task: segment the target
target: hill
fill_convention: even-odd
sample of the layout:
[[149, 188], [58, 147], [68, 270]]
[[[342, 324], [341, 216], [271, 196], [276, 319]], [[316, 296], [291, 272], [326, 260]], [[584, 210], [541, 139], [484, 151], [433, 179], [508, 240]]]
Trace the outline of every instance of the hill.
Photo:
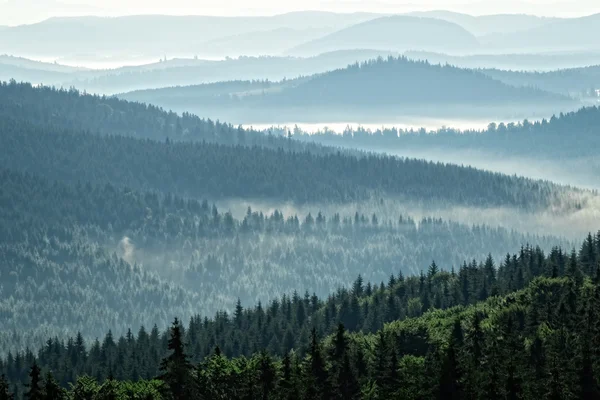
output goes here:
[[345, 67], [350, 64], [375, 58], [382, 55], [387, 56], [391, 53], [373, 50], [354, 50], [329, 53], [307, 58], [287, 57], [241, 57], [219, 61], [184, 59], [169, 60], [161, 63], [81, 74], [72, 77], [64, 86], [74, 86], [83, 90], [100, 93], [120, 93], [136, 90], [176, 86], [183, 86], [234, 80], [279, 80], [305, 76]]
[[403, 57], [397, 58], [389, 57], [351, 65], [345, 68], [290, 81], [272, 82], [228, 82], [185, 87], [176, 87], [126, 93], [118, 96], [125, 99], [156, 104], [175, 110], [215, 115], [223, 119], [247, 124], [256, 123], [274, 123], [327, 121], [359, 121], [363, 118], [369, 118], [373, 121], [396, 120], [401, 116], [414, 115], [434, 117], [471, 117], [494, 113], [507, 113], [507, 109], [519, 111], [550, 107], [569, 107], [575, 103], [562, 96], [531, 88], [517, 88], [493, 79], [480, 72], [448, 66], [432, 65], [425, 62], [414, 62]]
[[250, 55], [277, 55], [282, 54], [287, 50], [308, 41], [313, 40], [328, 34], [331, 32], [331, 28], [293, 29], [283, 27], [271, 30], [263, 30], [257, 31], [214, 39], [203, 44], [202, 51], [205, 54], [210, 54], [215, 56]]
[[287, 54], [296, 55], [314, 55], [330, 51], [359, 49], [364, 48], [388, 51], [422, 50], [433, 51], [449, 50], [456, 51], [472, 51], [478, 49], [478, 41], [474, 36], [456, 24], [430, 18], [423, 18], [404, 16], [389, 16], [363, 22], [335, 32], [323, 37], [298, 46], [289, 50]]
[[595, 51], [600, 50], [600, 47], [595, 39], [600, 32], [600, 14], [594, 14], [589, 16], [555, 21], [536, 28], [532, 28], [525, 31], [503, 34], [494, 34], [479, 38], [482, 44], [489, 48], [517, 51], [537, 52], [550, 51]]
[[595, 65], [581, 68], [561, 69], [562, 70], [543, 72], [527, 72], [505, 71], [494, 69], [488, 69], [481, 71], [485, 74], [493, 78], [513, 86], [522, 86], [535, 87], [545, 91], [568, 95], [575, 97], [592, 98], [599, 98], [595, 90], [600, 90], [600, 65]]
[[44, 62], [32, 60], [26, 58], [7, 55], [0, 55], [0, 64], [4, 65], [8, 65], [34, 70], [48, 71], [52, 72], [65, 73], [78, 72], [85, 71], [85, 69], [81, 68], [72, 67], [55, 63]]
[[[538, 250], [524, 250], [505, 260], [496, 272], [493, 260], [464, 266], [457, 272], [441, 271], [433, 264], [427, 273], [417, 277], [391, 276], [388, 285], [367, 284], [359, 277], [351, 288], [341, 290], [324, 301], [315, 296], [285, 296], [268, 304], [245, 310], [240, 304], [231, 315], [219, 313], [212, 319], [192, 318], [187, 328], [177, 318], [170, 329], [162, 334], [155, 327], [150, 334], [143, 327], [136, 336], [131, 332], [117, 340], [110, 331], [101, 343], [97, 339], [89, 349], [81, 337], [69, 339], [69, 346], [59, 339], [53, 340], [35, 356], [31, 352], [9, 355], [4, 364], [8, 378], [20, 393], [19, 384], [27, 382], [28, 365], [36, 361], [44, 368], [53, 372], [63, 386], [78, 379], [71, 391], [80, 387], [117, 390], [122, 384], [112, 380], [152, 379], [158, 375], [160, 358], [168, 356], [172, 364], [181, 363], [177, 376], [188, 374], [194, 385], [185, 386], [189, 392], [195, 387], [203, 396], [234, 398], [257, 392], [268, 397], [288, 399], [287, 393], [306, 393], [309, 399], [315, 386], [326, 393], [345, 393], [345, 398], [357, 398], [363, 392], [413, 399], [433, 399], [457, 393], [475, 398], [493, 398], [498, 393], [528, 393], [534, 396], [549, 392], [557, 398], [594, 390], [595, 374], [591, 373], [597, 357], [590, 349], [594, 346], [597, 326], [598, 280], [588, 279], [600, 257], [598, 239], [589, 234], [580, 253], [565, 254], [556, 248], [547, 256]], [[146, 390], [146, 398], [161, 399], [159, 387], [169, 390], [176, 386], [163, 379], [136, 387], [136, 391]], [[265, 370], [272, 374], [266, 386]], [[82, 378], [85, 373], [95, 378]], [[192, 369], [190, 361], [198, 365]]]
[[[0, 122], [0, 165], [21, 169], [49, 178], [77, 182], [115, 183], [137, 189], [151, 189], [199, 198], [223, 199], [227, 198], [274, 199], [279, 201], [337, 203], [364, 200], [383, 195], [432, 204], [445, 204], [513, 206], [533, 210], [554, 207], [572, 209], [577, 203], [562, 199], [567, 188], [558, 187], [550, 183], [500, 175], [452, 165], [430, 163], [417, 160], [373, 155], [357, 156], [331, 153], [325, 156], [307, 152], [300, 152], [243, 146], [230, 146], [207, 143], [160, 142], [117, 136], [102, 137], [75, 131], [62, 131], [51, 127], [39, 128], [25, 122], [2, 118]], [[87, 155], [73, 158], [73, 154]]]
[[310, 29], [327, 29], [331, 32], [376, 17], [369, 14], [338, 14], [322, 12], [301, 12], [265, 17], [229, 17], [148, 15], [107, 18], [97, 17], [82, 17], [54, 18], [35, 24], [6, 28], [0, 40], [0, 53], [23, 55], [36, 55], [61, 56], [93, 53], [97, 56], [107, 55], [132, 54], [161, 57], [165, 54], [210, 55], [203, 53], [203, 43], [222, 38], [250, 33], [284, 28], [304, 30], [310, 39]]
[[[443, 128], [438, 130], [381, 128], [370, 131], [360, 127], [353, 129], [348, 127], [342, 134], [331, 132], [303, 133], [298, 128], [292, 138], [310, 143], [369, 151], [377, 151], [386, 153], [468, 165], [479, 168], [510, 174], [522, 175], [595, 189], [600, 189], [600, 163], [594, 151], [600, 144], [596, 128], [600, 122], [600, 110], [595, 106], [580, 109], [574, 112], [556, 114], [548, 119], [507, 122], [491, 122], [486, 129], [476, 130], [465, 130], [450, 128]], [[597, 221], [598, 215], [594, 213], [583, 220]], [[535, 153], [530, 152], [535, 147]]]
[[578, 68], [599, 65], [600, 63], [600, 53], [596, 52], [567, 52], [537, 53], [525, 54], [521, 53], [505, 54], [488, 54], [461, 56], [456, 56], [440, 53], [410, 51], [403, 54], [408, 58], [418, 60], [426, 60], [432, 64], [449, 64], [463, 68], [482, 69], [494, 69], [520, 71], [528, 71], [549, 72], [560, 69]]
[[491, 34], [503, 34], [523, 31], [540, 27], [552, 22], [560, 20], [559, 18], [546, 18], [533, 15], [519, 14], [499, 14], [475, 16], [467, 14], [452, 12], [441, 10], [435, 11], [412, 12], [408, 15], [440, 19], [456, 24], [464, 28], [475, 36], [483, 36]]
[[239, 220], [229, 212], [220, 212], [208, 202], [174, 196], [166, 192], [142, 192], [107, 184], [78, 183], [70, 185], [3, 169], [0, 173], [2, 212], [0, 275], [3, 279], [0, 321], [7, 332], [29, 332], [16, 340], [0, 335], [1, 351], [39, 344], [47, 334], [64, 336], [80, 330], [86, 339], [96, 337], [110, 327], [115, 334], [125, 334], [126, 324], [166, 327], [171, 311], [187, 319], [193, 314], [192, 304], [202, 304], [203, 313], [212, 313], [222, 308], [233, 309], [237, 298], [244, 304], [267, 301], [296, 289], [302, 291], [310, 289], [322, 297], [341, 285], [347, 285], [359, 274], [376, 281], [387, 279], [391, 271], [413, 274], [428, 265], [433, 257], [444, 260], [444, 265], [459, 265], [463, 260], [484, 256], [490, 250], [497, 258], [510, 249], [528, 242], [547, 248], [559, 239], [525, 235], [483, 226], [467, 226], [430, 218], [416, 221], [405, 215], [396, 220], [388, 219], [384, 213], [366, 215], [341, 211], [331, 214], [284, 215], [276, 210], [268, 215], [248, 209]]

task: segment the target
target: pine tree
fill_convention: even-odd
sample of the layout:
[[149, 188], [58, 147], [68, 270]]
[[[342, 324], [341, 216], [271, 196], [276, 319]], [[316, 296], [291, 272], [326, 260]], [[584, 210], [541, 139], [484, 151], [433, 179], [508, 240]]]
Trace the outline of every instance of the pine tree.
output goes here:
[[51, 372], [46, 375], [44, 386], [44, 400], [61, 400], [65, 398], [65, 394], [63, 390], [53, 376]]
[[171, 394], [175, 400], [181, 400], [188, 399], [192, 396], [194, 391], [191, 376], [192, 366], [187, 357], [184, 351], [183, 334], [178, 318], [175, 319], [170, 330], [170, 338], [168, 342], [168, 349], [172, 353], [162, 360], [160, 367], [162, 373], [159, 377], [166, 385], [169, 389]]
[[14, 398], [13, 394], [10, 392], [9, 388], [9, 384], [4, 374], [3, 373], [0, 377], [0, 400], [13, 400]]
[[282, 361], [282, 369], [281, 376], [278, 387], [278, 398], [282, 400], [298, 400], [298, 392], [295, 383], [295, 379], [293, 367], [292, 362], [292, 357], [290, 353], [287, 353], [284, 357]]
[[44, 400], [41, 375], [41, 371], [36, 362], [34, 361], [29, 374], [30, 380], [28, 385], [28, 389], [24, 395], [26, 399], [31, 400]]
[[258, 375], [258, 381], [260, 384], [262, 392], [262, 400], [268, 400], [275, 387], [276, 382], [277, 378], [277, 372], [271, 358], [267, 353], [263, 351], [259, 356]]
[[462, 334], [461, 321], [458, 319], [455, 321], [449, 344], [442, 362], [442, 366], [439, 393], [440, 399], [463, 399], [463, 392], [461, 383], [462, 373], [459, 363], [459, 356], [458, 356], [462, 342]]
[[330, 391], [328, 373], [321, 349], [316, 330], [314, 327], [311, 332], [311, 340], [309, 352], [308, 363], [305, 369], [306, 378], [305, 381], [305, 392], [304, 397], [308, 400], [321, 399], [325, 400], [330, 398]]
[[344, 326], [340, 323], [332, 342], [332, 348], [330, 352], [331, 366], [332, 364], [331, 375], [333, 392], [337, 398], [344, 399], [353, 399], [359, 394], [359, 386], [350, 362], [349, 349], [349, 345]]

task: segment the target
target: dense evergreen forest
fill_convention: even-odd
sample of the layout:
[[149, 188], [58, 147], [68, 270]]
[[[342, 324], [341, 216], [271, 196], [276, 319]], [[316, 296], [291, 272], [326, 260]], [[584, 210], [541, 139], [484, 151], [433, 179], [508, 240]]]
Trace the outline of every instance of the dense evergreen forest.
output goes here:
[[571, 101], [565, 96], [530, 87], [512, 86], [490, 77], [481, 72], [447, 65], [433, 65], [425, 61], [415, 61], [402, 57], [389, 56], [350, 65], [344, 68], [293, 80], [273, 82], [228, 82], [182, 87], [165, 88], [130, 92], [118, 96], [128, 100], [147, 102], [178, 110], [193, 110], [199, 112], [204, 108], [217, 115], [224, 115], [229, 119], [253, 121], [260, 121], [252, 115], [261, 116], [267, 112], [277, 114], [270, 118], [278, 120], [280, 113], [295, 120], [304, 120], [320, 110], [322, 119], [337, 118], [344, 109], [363, 115], [370, 113], [378, 116], [417, 115], [453, 115], [452, 111], [468, 105], [476, 108], [523, 105], [529, 104], [538, 107], [550, 104], [566, 106]]
[[205, 141], [211, 143], [257, 145], [280, 147], [287, 143], [284, 138], [268, 137], [259, 132], [234, 127], [228, 124], [198, 117], [185, 112], [180, 116], [173, 112], [167, 112], [157, 106], [125, 101], [113, 97], [90, 95], [75, 89], [58, 89], [44, 86], [35, 87], [29, 83], [18, 83], [14, 80], [9, 82], [0, 82], [0, 116], [26, 121], [37, 126], [88, 132], [101, 134], [130, 136], [145, 139], [166, 140]]
[[[373, 131], [362, 128], [348, 128], [342, 132], [323, 131], [309, 134], [297, 127], [291, 131], [294, 139], [307, 142], [314, 142], [328, 146], [340, 146], [367, 149], [429, 149], [433, 148], [454, 149], [475, 149], [490, 150], [497, 153], [513, 154], [531, 156], [531, 148], [536, 150], [535, 157], [573, 157], [595, 154], [595, 149], [600, 148], [600, 137], [597, 133], [597, 128], [600, 123], [600, 108], [591, 105], [572, 112], [564, 113], [534, 121], [524, 120], [519, 122], [501, 123], [490, 123], [486, 130], [463, 130], [446, 127], [435, 131], [393, 128], [379, 129]], [[273, 133], [282, 134], [281, 128], [273, 128]]]
[[598, 96], [596, 90], [600, 89], [600, 66], [595, 65], [579, 68], [564, 69], [542, 72], [520, 71], [507, 71], [499, 69], [485, 69], [480, 71], [487, 75], [512, 86], [529, 87], [534, 87], [545, 91], [567, 95], [575, 97], [590, 98], [596, 99]]
[[246, 310], [239, 304], [233, 313], [219, 312], [211, 319], [193, 316], [186, 327], [177, 318], [170, 329], [160, 332], [156, 327], [117, 338], [109, 331], [103, 339], [87, 343], [80, 334], [68, 340], [50, 338], [40, 350], [10, 354], [1, 361], [0, 395], [7, 399], [14, 390], [17, 398], [66, 399], [65, 387], [72, 399], [206, 399], [355, 399], [399, 398], [414, 399], [501, 399], [505, 398], [594, 399], [599, 395], [597, 345], [600, 302], [600, 234], [585, 238], [579, 252], [566, 253], [555, 247], [547, 256], [539, 249], [525, 248], [496, 265], [491, 258], [448, 271], [433, 264], [418, 277], [391, 276], [386, 284], [365, 283], [360, 276], [352, 286], [324, 299], [295, 293]]
[[73, 184], [51, 182], [36, 176], [0, 169], [0, 294], [0, 323], [4, 328], [0, 334], [0, 349], [35, 347], [49, 335], [64, 336], [80, 329], [86, 339], [93, 338], [110, 327], [119, 335], [128, 328], [156, 323], [161, 328], [170, 323], [170, 312], [186, 318], [192, 315], [200, 303], [204, 313], [233, 309], [238, 298], [245, 305], [269, 301], [286, 293], [309, 290], [323, 297], [336, 288], [346, 286], [359, 274], [371, 281], [387, 280], [389, 273], [416, 274], [436, 259], [447, 269], [490, 252], [497, 258], [526, 242], [548, 250], [554, 243], [569, 246], [568, 242], [551, 237], [540, 237], [484, 226], [467, 226], [431, 217], [416, 221], [406, 214], [393, 221], [383, 214], [350, 213], [286, 215], [276, 210], [269, 214], [249, 210], [239, 219], [207, 202], [154, 192], [141, 192], [111, 185]]
[[[31, 172], [53, 180], [102, 184], [108, 183], [143, 190], [152, 190], [198, 198], [221, 199], [225, 198], [268, 199], [297, 202], [340, 203], [383, 196], [432, 204], [451, 204], [485, 206], [510, 206], [530, 210], [543, 209], [551, 207], [567, 213], [582, 206], [583, 192], [550, 183], [486, 172], [467, 167], [373, 154], [352, 155], [328, 150], [324, 154], [283, 148], [271, 149], [260, 146], [228, 146], [206, 142], [184, 143], [180, 142], [144, 140], [118, 135], [93, 135], [78, 131], [63, 130], [52, 126], [38, 127], [24, 120], [0, 117], [0, 166]], [[288, 139], [276, 139], [272, 134], [264, 140], [287, 140], [291, 147], [297, 142]]]

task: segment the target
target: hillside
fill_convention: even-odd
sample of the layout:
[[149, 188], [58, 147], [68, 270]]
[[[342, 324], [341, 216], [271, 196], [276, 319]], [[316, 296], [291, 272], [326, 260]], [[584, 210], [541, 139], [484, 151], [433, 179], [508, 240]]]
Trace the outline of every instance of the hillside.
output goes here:
[[559, 51], [599, 51], [600, 47], [595, 39], [600, 33], [600, 14], [596, 14], [588, 16], [555, 21], [538, 27], [519, 32], [503, 34], [493, 34], [479, 38], [480, 42], [486, 47], [490, 48], [514, 51], [540, 52]]
[[[103, 183], [116, 183], [138, 189], [150, 189], [196, 197], [222, 198], [239, 196], [243, 198], [268, 198], [276, 195], [280, 200], [342, 202], [367, 198], [373, 195], [384, 194], [431, 202], [512, 206], [534, 209], [552, 206], [569, 207], [574, 204], [562, 204], [562, 189], [549, 183], [499, 175], [451, 165], [428, 163], [416, 160], [366, 154], [358, 156], [312, 145], [307, 145], [282, 137], [244, 130], [186, 114], [182, 118], [173, 113], [166, 113], [156, 107], [120, 100], [46, 88], [33, 88], [29, 84], [0, 84], [1, 147], [2, 165], [12, 168], [23, 168], [51, 179], [65, 179], [74, 183], [79, 180]], [[87, 154], [86, 158], [74, 158], [71, 154]], [[430, 182], [438, 182], [434, 188]]]
[[323, 297], [336, 288], [348, 284], [361, 272], [366, 279], [378, 281], [387, 279], [390, 271], [415, 274], [436, 258], [450, 266], [492, 252], [496, 258], [525, 243], [534, 243], [548, 249], [560, 239], [525, 235], [485, 226], [467, 226], [432, 218], [416, 221], [405, 215], [394, 221], [384, 215], [352, 213], [285, 215], [276, 210], [268, 215], [248, 209], [241, 219], [234, 218], [230, 212], [221, 212], [207, 202], [174, 196], [168, 193], [140, 192], [107, 184], [78, 183], [71, 185], [48, 181], [35, 176], [0, 169], [2, 216], [0, 235], [0, 276], [3, 280], [0, 322], [8, 331], [29, 332], [17, 340], [0, 335], [1, 351], [39, 344], [44, 336], [74, 334], [78, 329], [88, 340], [111, 328], [117, 334], [124, 334], [127, 324], [165, 327], [173, 312], [187, 319], [194, 313], [193, 304], [201, 304], [204, 314], [233, 308], [237, 298], [245, 304], [264, 302], [294, 290], [311, 290]]
[[600, 52], [569, 52], [535, 53], [525, 54], [521, 53], [503, 54], [488, 54], [461, 56], [456, 56], [440, 53], [409, 51], [404, 53], [407, 58], [418, 60], [426, 60], [432, 64], [449, 64], [463, 68], [482, 69], [494, 69], [520, 71], [529, 71], [548, 72], [560, 69], [579, 68], [600, 65]]
[[[0, 82], [0, 115], [3, 119], [7, 118], [20, 120], [28, 124], [44, 128], [52, 127], [59, 130], [72, 130], [103, 134], [130, 136], [145, 139], [180, 141], [192, 141], [227, 144], [261, 145], [267, 147], [277, 148], [290, 145], [283, 137], [269, 137], [260, 132], [249, 129], [242, 129], [222, 122], [199, 118], [195, 115], [184, 112], [181, 116], [173, 112], [167, 112], [156, 106], [124, 101], [114, 97], [96, 96], [82, 93], [74, 89], [58, 89], [47, 87], [35, 87], [28, 83]], [[302, 145], [298, 144], [297, 150], [305, 149]], [[317, 152], [320, 150], [313, 147], [312, 151]]]
[[[563, 199], [566, 188], [558, 187], [550, 183], [500, 175], [468, 168], [386, 156], [366, 155], [358, 157], [339, 153], [322, 156], [307, 152], [300, 153], [256, 147], [228, 146], [205, 143], [169, 143], [115, 136], [101, 137], [80, 132], [56, 131], [51, 128], [36, 128], [27, 123], [3, 118], [0, 122], [0, 165], [21, 169], [53, 179], [65, 180], [74, 183], [78, 181], [90, 181], [98, 183], [113, 183], [139, 189], [151, 189], [199, 198], [206, 197], [214, 199], [232, 198], [273, 199], [300, 203], [311, 202], [346, 202], [363, 200], [382, 195], [395, 196], [406, 201], [414, 200], [428, 204], [452, 204], [490, 206], [512, 206], [529, 210], [557, 207], [569, 212], [578, 202]], [[72, 157], [74, 153], [86, 157]]]
[[411, 15], [429, 18], [434, 18], [450, 22], [459, 25], [477, 37], [492, 34], [504, 34], [523, 31], [540, 27], [553, 22], [560, 20], [559, 18], [546, 18], [533, 15], [519, 14], [505, 14], [483, 15], [475, 16], [467, 14], [438, 10], [440, 11], [431, 11], [415, 12], [408, 14]]
[[413, 61], [403, 58], [388, 57], [351, 65], [345, 68], [290, 81], [272, 82], [227, 82], [204, 85], [158, 89], [126, 93], [118, 96], [125, 99], [157, 104], [173, 110], [215, 115], [220, 118], [245, 124], [258, 123], [354, 121], [369, 118], [374, 121], [397, 120], [402, 116], [415, 115], [419, 116], [465, 118], [481, 116], [523, 112], [547, 108], [571, 108], [575, 102], [557, 94], [551, 94], [534, 88], [512, 87], [476, 71]]
[[331, 33], [331, 28], [328, 27], [307, 29], [292, 29], [285, 27], [269, 30], [263, 30], [219, 38], [206, 42], [202, 46], [202, 52], [216, 56], [247, 55], [277, 55], [282, 54], [287, 50], [308, 41], [316, 39]]
[[73, 67], [62, 65], [55, 63], [44, 62], [32, 60], [26, 58], [7, 55], [0, 55], [0, 64], [5, 65], [10, 65], [14, 66], [28, 69], [45, 71], [65, 73], [86, 71], [84, 70], [86, 69]]
[[42, 22], [5, 29], [0, 40], [0, 53], [20, 55], [55, 56], [79, 55], [94, 54], [97, 58], [103, 55], [140, 54], [150, 56], [161, 57], [165, 54], [204, 55], [204, 43], [221, 38], [283, 28], [305, 30], [309, 41], [311, 29], [325, 29], [331, 32], [376, 17], [367, 13], [341, 14], [321, 12], [299, 12], [266, 17], [231, 17], [144, 15], [107, 18], [99, 17], [72, 17], [52, 18]]
[[[36, 361], [42, 368], [52, 371], [61, 386], [77, 380], [73, 390], [117, 390], [122, 384], [112, 380], [153, 379], [162, 371], [170, 374], [179, 365], [177, 377], [188, 374], [187, 398], [236, 398], [257, 393], [268, 398], [285, 399], [293, 392], [314, 399], [313, 390], [326, 394], [317, 398], [330, 399], [329, 393], [343, 393], [346, 399], [367, 397], [365, 393], [412, 399], [446, 398], [456, 394], [478, 398], [499, 398], [501, 393], [535, 397], [548, 392], [556, 398], [577, 397], [576, 393], [595, 391], [596, 374], [592, 371], [598, 355], [588, 349], [594, 348], [598, 320], [598, 281], [593, 270], [600, 259], [600, 238], [589, 235], [578, 254], [568, 255], [556, 248], [547, 256], [538, 250], [527, 249], [506, 258], [497, 271], [492, 260], [463, 266], [459, 271], [444, 271], [433, 265], [419, 277], [391, 276], [388, 285], [366, 283], [359, 277], [350, 288], [341, 290], [326, 300], [308, 294], [303, 298], [296, 293], [251, 309], [239, 305], [231, 315], [219, 313], [213, 319], [191, 318], [188, 327], [176, 318], [171, 328], [163, 333], [155, 328], [150, 332], [143, 328], [118, 339], [109, 332], [101, 342], [96, 340], [89, 348], [80, 336], [67, 341], [51, 340], [36, 356], [32, 353], [10, 354], [4, 363], [3, 371], [19, 393], [21, 384], [28, 382], [29, 365]], [[136, 391], [146, 391], [146, 398], [161, 399], [159, 386], [171, 392], [178, 386], [161, 375], [161, 380], [137, 385]], [[158, 368], [161, 357], [168, 357], [169, 365]], [[93, 378], [81, 378], [86, 373]]]
[[[600, 145], [600, 137], [597, 133], [597, 127], [600, 122], [600, 109], [595, 106], [555, 115], [548, 119], [507, 122], [490, 122], [487, 129], [467, 130], [444, 128], [438, 130], [385, 128], [369, 130], [361, 127], [344, 129], [343, 135], [330, 132], [306, 133], [296, 130], [293, 138], [304, 142], [367, 151], [374, 151], [451, 163], [457, 163], [511, 175], [517, 174], [596, 190], [600, 189], [600, 161], [596, 155], [596, 150]], [[598, 214], [594, 212], [579, 222], [599, 220]], [[580, 225], [572, 222], [571, 226]]]
[[290, 49], [287, 54], [294, 55], [314, 55], [330, 51], [360, 49], [364, 48], [389, 51], [423, 50], [432, 51], [472, 51], [478, 48], [478, 40], [463, 28], [455, 24], [437, 19], [402, 16], [388, 16], [360, 23]]
[[164, 62], [136, 67], [127, 67], [111, 70], [80, 74], [71, 77], [66, 86], [72, 86], [92, 92], [105, 93], [121, 93], [134, 90], [148, 89], [175, 86], [182, 86], [236, 80], [272, 80], [276, 81], [310, 75], [344, 67], [358, 61], [364, 61], [378, 57], [390, 55], [391, 53], [373, 50], [351, 50], [323, 54], [313, 57], [304, 58], [290, 57], [241, 57], [219, 61], [185, 59], [171, 60]]
[[599, 97], [595, 90], [600, 90], [600, 65], [596, 65], [580, 68], [563, 69], [555, 71], [550, 71], [541, 73], [537, 72], [527, 72], [505, 71], [494, 69], [490, 69], [482, 70], [483, 73], [493, 78], [513, 86], [521, 86], [534, 87], [545, 91], [578, 97], [588, 98], [591, 97], [595, 99]]

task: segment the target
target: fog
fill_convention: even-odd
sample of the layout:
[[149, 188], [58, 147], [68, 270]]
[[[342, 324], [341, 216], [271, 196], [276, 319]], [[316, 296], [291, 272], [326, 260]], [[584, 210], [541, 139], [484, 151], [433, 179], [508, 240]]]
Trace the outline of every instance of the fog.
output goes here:
[[313, 204], [299, 205], [291, 203], [270, 202], [262, 200], [234, 199], [218, 202], [221, 209], [230, 210], [235, 217], [242, 219], [248, 208], [268, 214], [278, 210], [287, 215], [305, 215], [309, 213], [315, 216], [320, 212], [330, 216], [337, 212], [346, 216], [352, 216], [356, 212], [369, 216], [375, 213], [394, 222], [401, 217], [412, 217], [416, 222], [424, 218], [438, 218], [463, 224], [496, 227], [539, 235], [554, 235], [568, 238], [575, 241], [588, 233], [597, 231], [600, 224], [600, 197], [592, 192], [568, 193], [565, 198], [573, 196], [581, 201], [582, 207], [578, 210], [549, 209], [531, 212], [510, 207], [491, 207], [437, 206], [387, 197], [374, 199], [370, 201], [354, 202], [343, 204]]
[[104, 0], [1, 0], [0, 5], [3, 11], [0, 15], [0, 25], [16, 25], [32, 23], [54, 16], [75, 15], [98, 15], [107, 16], [145, 14], [208, 15], [260, 15], [282, 13], [308, 9], [313, 10], [344, 12], [360, 12], [397, 13], [443, 9], [453, 11], [481, 15], [496, 13], [528, 13], [549, 16], [577, 16], [597, 12], [599, 6], [595, 0], [573, 0], [569, 1], [543, 0], [426, 0], [410, 3], [400, 0], [375, 1], [366, 3], [358, 1], [336, 0], [322, 1], [318, 0], [292, 1], [257, 0], [250, 3], [240, 0], [219, 1], [215, 0], [204, 0], [200, 2], [189, 0], [174, 0], [168, 2], [164, 0], [130, 0], [126, 1]]

